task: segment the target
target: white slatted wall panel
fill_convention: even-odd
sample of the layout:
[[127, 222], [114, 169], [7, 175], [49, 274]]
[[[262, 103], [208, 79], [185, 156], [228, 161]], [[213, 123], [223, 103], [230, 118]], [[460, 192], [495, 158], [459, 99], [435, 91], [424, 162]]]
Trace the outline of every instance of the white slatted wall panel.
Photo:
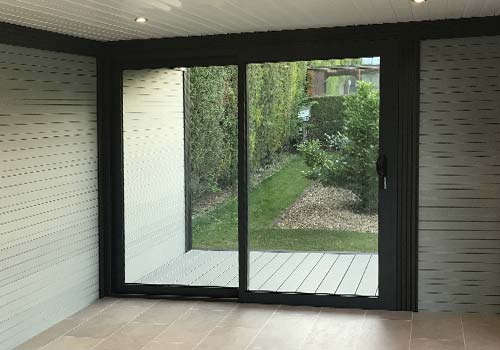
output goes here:
[[4, 45], [0, 45], [0, 349], [10, 349], [55, 323], [88, 305], [98, 297], [98, 236], [96, 98], [96, 76], [95, 59], [71, 55]]
[[424, 41], [421, 48], [421, 63], [419, 219], [419, 309], [474, 312], [500, 312], [500, 36], [448, 40]]
[[125, 227], [125, 265], [127, 282], [134, 282], [185, 252], [185, 205], [184, 182], [184, 119], [183, 70], [158, 69], [154, 70], [123, 71], [123, 135]]

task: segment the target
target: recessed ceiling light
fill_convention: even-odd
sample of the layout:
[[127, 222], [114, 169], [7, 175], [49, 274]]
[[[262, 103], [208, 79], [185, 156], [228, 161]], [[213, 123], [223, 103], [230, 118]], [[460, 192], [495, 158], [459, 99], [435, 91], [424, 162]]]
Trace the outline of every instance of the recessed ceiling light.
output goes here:
[[415, 3], [417, 3], [417, 4], [426, 2], [428, 0], [411, 0]]
[[135, 22], [141, 23], [145, 23], [149, 20], [148, 19], [143, 17], [139, 17], [135, 19]]

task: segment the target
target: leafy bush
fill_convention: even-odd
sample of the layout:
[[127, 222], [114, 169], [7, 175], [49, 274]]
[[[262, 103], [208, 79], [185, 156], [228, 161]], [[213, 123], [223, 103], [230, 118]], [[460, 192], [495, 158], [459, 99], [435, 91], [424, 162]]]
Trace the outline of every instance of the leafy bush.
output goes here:
[[191, 186], [193, 199], [196, 200], [209, 193], [217, 192], [224, 188], [235, 186], [237, 177], [237, 69], [233, 66], [226, 67], [197, 67], [189, 69], [190, 112], [191, 164]]
[[[375, 169], [375, 165], [378, 154], [379, 124], [379, 93], [370, 83], [358, 82], [357, 93], [344, 97], [345, 123], [342, 131], [333, 138], [330, 137], [330, 150], [326, 151], [319, 141], [314, 140], [301, 145], [299, 149], [306, 159], [307, 164], [310, 168], [309, 176], [319, 178], [321, 182], [327, 185], [337, 186], [351, 190], [359, 199], [357, 209], [366, 212], [372, 212], [377, 209], [378, 197], [377, 175]], [[332, 151], [332, 148], [337, 148], [337, 151]]]
[[295, 143], [299, 134], [298, 111], [305, 98], [307, 62], [284, 62], [282, 63], [272, 63], [252, 64], [248, 66], [248, 106], [250, 126], [249, 144], [251, 167], [255, 169], [265, 166], [273, 162], [275, 156]]
[[[191, 168], [191, 185], [193, 200], [197, 200], [207, 195], [237, 185], [237, 68], [233, 66], [218, 67], [197, 67], [189, 69], [190, 96]], [[249, 139], [251, 166], [252, 172], [273, 163], [281, 151], [287, 150], [297, 142], [300, 127], [297, 116], [299, 108], [305, 98], [306, 62], [291, 62], [293, 63], [253, 64], [248, 67], [248, 105], [250, 124], [250, 135]]]
[[327, 141], [325, 135], [335, 135], [343, 129], [345, 116], [344, 107], [344, 96], [325, 96], [321, 97], [309, 98], [310, 103], [312, 103], [310, 119], [307, 126], [308, 130], [308, 135], [310, 139], [317, 139], [323, 142]]

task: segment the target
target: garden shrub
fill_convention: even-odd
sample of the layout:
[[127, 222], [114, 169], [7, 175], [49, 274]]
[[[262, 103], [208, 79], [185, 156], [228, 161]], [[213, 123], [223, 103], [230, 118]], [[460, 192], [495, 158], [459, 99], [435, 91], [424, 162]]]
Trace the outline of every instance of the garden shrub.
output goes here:
[[307, 124], [309, 139], [317, 139], [322, 142], [326, 142], [326, 135], [333, 135], [341, 131], [344, 125], [345, 114], [344, 111], [344, 96], [325, 96], [319, 97], [310, 98], [309, 100], [312, 105], [311, 108], [311, 114], [309, 122]]
[[289, 149], [292, 144], [296, 143], [299, 135], [298, 112], [300, 106], [305, 100], [307, 62], [284, 62], [282, 63], [274, 63], [252, 64], [248, 66], [248, 106], [250, 126], [249, 143], [251, 167], [255, 169], [265, 166], [273, 162], [275, 157], [281, 152]]
[[226, 67], [197, 67], [189, 69], [190, 97], [191, 179], [192, 199], [196, 200], [207, 194], [216, 192], [235, 185], [237, 177], [237, 68], [233, 66]]
[[[198, 67], [189, 69], [190, 95], [191, 169], [191, 185], [193, 201], [207, 195], [237, 185], [237, 69], [234, 65], [225, 67]], [[248, 66], [248, 106], [250, 125], [249, 146], [252, 172], [273, 163], [282, 151], [287, 151], [297, 142], [299, 136], [298, 109], [305, 99], [305, 90], [307, 62], [294, 62], [290, 63], [254, 64]]]
[[[304, 156], [310, 168], [309, 176], [318, 178], [323, 184], [349, 189], [359, 198], [356, 209], [365, 212], [372, 212], [377, 209], [378, 197], [377, 175], [375, 169], [375, 165], [378, 154], [379, 138], [379, 93], [370, 83], [358, 82], [357, 93], [344, 97], [344, 107], [345, 119], [343, 129], [334, 138], [330, 137], [328, 147], [318, 147], [319, 141], [309, 141], [300, 147], [300, 151]], [[340, 149], [332, 150], [340, 145]], [[337, 142], [341, 139], [342, 143]]]

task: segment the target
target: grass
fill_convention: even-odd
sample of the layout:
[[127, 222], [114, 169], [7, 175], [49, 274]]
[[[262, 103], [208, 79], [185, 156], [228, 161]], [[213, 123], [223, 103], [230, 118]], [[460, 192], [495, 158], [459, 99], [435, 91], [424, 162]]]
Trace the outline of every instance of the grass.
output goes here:
[[[349, 251], [372, 252], [377, 251], [377, 235], [370, 233], [342, 231], [319, 229], [279, 229], [274, 226], [275, 221], [302, 193], [312, 182], [301, 174], [307, 168], [301, 157], [293, 157], [284, 166], [253, 189], [249, 195], [250, 249], [255, 250], [325, 251]], [[211, 211], [193, 219], [193, 249], [237, 249], [237, 198], [231, 198]]]

